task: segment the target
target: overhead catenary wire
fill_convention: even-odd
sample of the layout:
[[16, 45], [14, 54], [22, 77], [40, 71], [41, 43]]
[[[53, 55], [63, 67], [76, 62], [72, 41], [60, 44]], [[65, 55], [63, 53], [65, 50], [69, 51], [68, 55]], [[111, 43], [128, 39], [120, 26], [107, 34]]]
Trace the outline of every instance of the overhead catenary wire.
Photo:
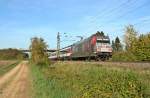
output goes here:
[[[97, 18], [107, 16], [110, 14], [111, 14], [116, 11], [121, 9], [121, 8], [126, 6], [130, 4], [131, 5], [137, 2], [137, 0], [126, 0], [124, 3], [124, 1], [119, 4], [120, 5], [113, 7], [115, 8], [109, 9], [107, 5], [106, 7], [107, 8], [105, 8], [102, 10], [101, 10], [99, 14], [89, 19], [91, 21], [87, 24], [91, 24], [92, 25], [92, 23], [94, 23], [96, 19], [97, 21]], [[90, 31], [86, 32], [84, 36], [88, 37], [87, 36], [87, 33]], [[106, 11], [103, 11], [104, 9]], [[91, 29], [92, 26], [90, 26]], [[107, 9], [108, 9], [108, 10], [107, 11]]]
[[129, 5], [134, 4], [138, 1], [136, 0], [132, 0], [132, 2], [129, 0], [128, 0], [126, 1], [111, 9], [110, 10], [106, 10], [107, 9], [108, 9], [108, 7], [104, 9], [102, 9], [107, 11], [104, 11], [104, 13], [100, 12], [101, 13], [97, 15], [92, 19], [90, 20], [92, 20], [91, 23], [98, 19], [99, 18], [106, 16], [108, 16], [112, 14], [114, 13], [112, 12], [114, 12], [121, 9], [122, 8], [126, 6], [130, 3], [131, 4]]
[[[94, 16], [88, 20], [93, 20], [89, 22], [91, 23], [94, 23], [96, 19], [97, 20], [99, 18], [101, 18], [107, 16], [111, 16], [109, 15], [113, 14], [113, 12], [121, 10], [121, 8], [122, 8], [128, 5], [129, 4], [129, 0], [120, 4], [114, 8], [111, 9], [107, 8], [109, 7], [105, 8], [105, 12], [104, 10], [102, 14], [102, 12], [99, 14], [95, 16]], [[134, 4], [138, 1], [137, 0], [133, 0], [135, 1], [131, 0], [134, 1], [130, 3], [130, 5]], [[108, 10], [107, 11], [107, 9], [108, 9]]]
[[[150, 4], [146, 2], [145, 3], [139, 6], [132, 10], [130, 10], [126, 13], [123, 14], [118, 17], [116, 17], [116, 19], [121, 18], [124, 16], [127, 16], [127, 14], [133, 12], [137, 12], [134, 10], [138, 10], [139, 8], [146, 7], [144, 5]], [[110, 20], [104, 23], [108, 23], [109, 24], [113, 22], [113, 21], [117, 21], [114, 19], [115, 20]], [[101, 25], [99, 26], [98, 27], [98, 28], [103, 26], [105, 25]]]

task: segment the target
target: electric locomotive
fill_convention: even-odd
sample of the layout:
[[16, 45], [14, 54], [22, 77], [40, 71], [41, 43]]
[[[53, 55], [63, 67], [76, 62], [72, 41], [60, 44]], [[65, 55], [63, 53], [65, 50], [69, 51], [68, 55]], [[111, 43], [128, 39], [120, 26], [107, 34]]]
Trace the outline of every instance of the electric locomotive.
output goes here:
[[[80, 41], [69, 46], [62, 49], [60, 49], [59, 59], [64, 59], [81, 60], [91, 60], [93, 59], [98, 61], [100, 60], [105, 61], [103, 60], [108, 60], [112, 55], [112, 48], [110, 44], [110, 40], [108, 36], [102, 35], [98, 32], [99, 33], [94, 34], [88, 38]], [[57, 59], [58, 57], [57, 52], [53, 52], [49, 58], [52, 59]]]

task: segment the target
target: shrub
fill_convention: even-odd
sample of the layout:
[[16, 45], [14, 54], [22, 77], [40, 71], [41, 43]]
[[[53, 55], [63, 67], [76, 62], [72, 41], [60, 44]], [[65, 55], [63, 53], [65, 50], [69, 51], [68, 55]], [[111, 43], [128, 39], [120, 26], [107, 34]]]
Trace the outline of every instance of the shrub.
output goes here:
[[113, 61], [137, 61], [137, 59], [135, 55], [133, 53], [129, 52], [121, 51], [123, 52], [117, 52], [113, 53], [112, 60]]
[[132, 49], [132, 53], [133, 53], [137, 56], [138, 60], [143, 61], [150, 61], [150, 33], [144, 35], [140, 35], [136, 42], [135, 41], [134, 48]]
[[31, 39], [30, 52], [31, 50], [31, 62], [35, 64], [36, 65], [49, 65], [48, 55], [47, 50], [48, 44], [47, 46], [46, 42], [43, 42], [45, 41], [41, 38], [39, 38], [35, 37]]

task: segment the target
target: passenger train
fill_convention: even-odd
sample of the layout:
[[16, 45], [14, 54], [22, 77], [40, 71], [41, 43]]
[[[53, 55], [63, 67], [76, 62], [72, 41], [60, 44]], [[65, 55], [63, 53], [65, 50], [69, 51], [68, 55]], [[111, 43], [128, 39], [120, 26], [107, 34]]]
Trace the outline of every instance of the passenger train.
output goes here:
[[71, 45], [66, 47], [59, 50], [59, 56], [57, 51], [50, 54], [49, 58], [55, 60], [59, 59], [62, 60], [95, 60], [100, 61], [100, 60], [104, 61], [109, 59], [112, 55], [112, 48], [110, 44], [110, 40], [108, 36], [102, 35], [100, 34], [102, 33], [97, 33], [95, 34], [94, 34], [88, 38], [77, 42]]

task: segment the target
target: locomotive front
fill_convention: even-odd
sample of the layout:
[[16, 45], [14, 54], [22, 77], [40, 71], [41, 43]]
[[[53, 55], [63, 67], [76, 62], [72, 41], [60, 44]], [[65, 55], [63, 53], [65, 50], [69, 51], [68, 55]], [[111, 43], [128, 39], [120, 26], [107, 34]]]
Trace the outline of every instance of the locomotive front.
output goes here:
[[93, 46], [94, 44], [94, 52], [96, 55], [96, 59], [99, 60], [104, 60], [102, 61], [107, 60], [112, 56], [112, 48], [110, 44], [110, 40], [108, 36], [95, 35], [92, 37], [92, 41], [91, 39]]

